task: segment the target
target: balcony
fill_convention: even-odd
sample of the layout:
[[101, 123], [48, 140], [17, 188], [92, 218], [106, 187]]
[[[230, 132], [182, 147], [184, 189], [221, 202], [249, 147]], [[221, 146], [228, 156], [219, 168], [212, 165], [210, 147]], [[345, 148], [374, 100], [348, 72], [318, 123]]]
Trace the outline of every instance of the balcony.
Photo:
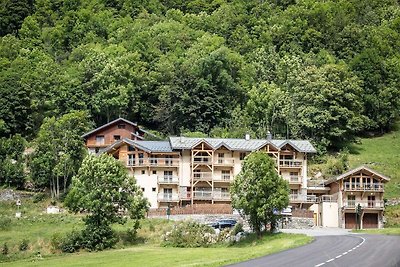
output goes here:
[[161, 202], [178, 202], [179, 200], [178, 194], [170, 193], [159, 193], [157, 197], [158, 201]]
[[290, 159], [285, 160], [281, 159], [279, 162], [281, 168], [302, 168], [303, 161], [301, 160], [297, 160], [293, 159], [289, 160]]
[[233, 166], [234, 164], [234, 158], [227, 158], [223, 157], [225, 158], [218, 158], [215, 160], [214, 161], [214, 165], [221, 166]]
[[157, 182], [158, 180], [158, 184], [169, 184], [167, 185], [175, 184], [179, 184], [179, 178], [174, 176], [165, 175], [163, 176], [159, 176]]
[[230, 201], [230, 193], [228, 192], [222, 192], [214, 191], [213, 195], [213, 199], [215, 200]]
[[337, 196], [335, 195], [323, 195], [319, 197], [319, 202], [325, 202], [332, 203], [337, 202]]
[[211, 200], [212, 198], [212, 191], [194, 191], [193, 194], [193, 199], [202, 200]]
[[294, 194], [290, 194], [289, 197], [290, 202], [295, 203], [316, 203], [317, 201], [317, 197], [314, 195], [308, 195]]
[[349, 209], [355, 209], [358, 204], [364, 209], [377, 209], [379, 210], [384, 209], [384, 202], [379, 200], [348, 200], [343, 203], [344, 208]]
[[193, 159], [193, 164], [202, 165], [210, 165], [212, 162], [212, 157], [210, 156], [194, 156]]
[[233, 181], [232, 176], [228, 174], [223, 174], [220, 176], [215, 176], [213, 180], [216, 182], [225, 182], [229, 183]]
[[212, 173], [210, 172], [193, 172], [193, 180], [198, 181], [211, 181], [212, 179]]
[[153, 167], [178, 167], [180, 162], [180, 160], [176, 158], [150, 158], [142, 159], [144, 158], [140, 158], [136, 159], [128, 159], [127, 162], [127, 166], [132, 167], [150, 166]]
[[383, 192], [384, 190], [384, 184], [378, 183], [373, 183], [363, 184], [357, 183], [345, 182], [344, 185], [344, 190], [347, 191], [364, 191]]
[[291, 175], [288, 180], [290, 184], [301, 184], [302, 182], [302, 178], [301, 176], [297, 176]]

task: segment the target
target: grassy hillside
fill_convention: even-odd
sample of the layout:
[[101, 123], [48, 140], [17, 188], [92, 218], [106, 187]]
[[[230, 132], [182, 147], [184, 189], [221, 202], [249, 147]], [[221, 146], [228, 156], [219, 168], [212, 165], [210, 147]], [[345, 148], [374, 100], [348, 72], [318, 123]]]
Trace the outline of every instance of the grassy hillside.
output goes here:
[[395, 130], [389, 133], [379, 137], [369, 138], [362, 138], [360, 144], [355, 144], [350, 147], [350, 154], [349, 158], [350, 168], [356, 167], [360, 165], [366, 165], [391, 178], [391, 180], [387, 185], [385, 189], [385, 197], [389, 199], [392, 198], [400, 198], [400, 125], [398, 124]]

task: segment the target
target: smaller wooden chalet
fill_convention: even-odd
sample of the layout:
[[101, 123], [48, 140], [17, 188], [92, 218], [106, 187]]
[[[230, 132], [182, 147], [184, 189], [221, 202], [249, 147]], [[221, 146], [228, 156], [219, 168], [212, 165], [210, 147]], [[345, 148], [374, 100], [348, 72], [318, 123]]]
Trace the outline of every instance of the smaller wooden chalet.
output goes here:
[[147, 133], [145, 130], [139, 128], [138, 124], [122, 118], [118, 118], [110, 122], [82, 135], [82, 138], [84, 138], [86, 146], [91, 153], [95, 153], [99, 152], [99, 150], [108, 146], [119, 140], [126, 138], [133, 140], [144, 140], [144, 134]]

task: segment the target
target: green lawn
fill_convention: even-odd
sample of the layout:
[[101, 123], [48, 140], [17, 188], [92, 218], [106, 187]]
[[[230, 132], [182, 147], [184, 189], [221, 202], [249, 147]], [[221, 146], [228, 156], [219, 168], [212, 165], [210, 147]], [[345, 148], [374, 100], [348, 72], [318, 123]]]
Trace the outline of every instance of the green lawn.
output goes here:
[[312, 238], [304, 235], [297, 235], [280, 233], [273, 235], [268, 235], [259, 240], [252, 239], [233, 246], [205, 248], [174, 248], [160, 247], [156, 245], [140, 245], [124, 249], [111, 250], [93, 253], [86, 252], [57, 256], [52, 256], [47, 258], [34, 260], [32, 259], [5, 263], [8, 266], [144, 266], [148, 267], [157, 266], [220, 266], [245, 260], [273, 253], [306, 244], [312, 241]]
[[353, 230], [352, 232], [360, 233], [373, 234], [378, 234], [395, 235], [400, 235], [400, 228], [386, 228], [384, 229], [375, 229], [357, 230]]
[[397, 125], [397, 130], [392, 131], [392, 132], [379, 137], [369, 138], [362, 138], [361, 143], [350, 146], [350, 154], [349, 158], [350, 168], [354, 168], [360, 165], [366, 165], [391, 178], [391, 180], [387, 185], [385, 189], [385, 198], [400, 198], [400, 125]]

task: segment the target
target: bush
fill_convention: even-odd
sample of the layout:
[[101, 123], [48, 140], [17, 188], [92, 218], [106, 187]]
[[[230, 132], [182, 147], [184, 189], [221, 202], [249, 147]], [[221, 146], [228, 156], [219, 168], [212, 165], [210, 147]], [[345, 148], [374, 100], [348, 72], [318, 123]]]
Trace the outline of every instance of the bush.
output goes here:
[[0, 230], [9, 230], [11, 228], [11, 224], [12, 222], [11, 218], [7, 217], [0, 217]]
[[26, 251], [28, 249], [29, 245], [29, 241], [25, 239], [23, 239], [19, 245], [19, 250], [22, 251]]
[[111, 227], [107, 225], [93, 225], [89, 224], [82, 233], [82, 247], [92, 251], [93, 250], [97, 251], [102, 250], [113, 247], [118, 241], [118, 239]]
[[215, 241], [215, 233], [214, 229], [209, 226], [190, 221], [185, 222], [181, 222], [173, 227], [172, 231], [165, 233], [163, 237], [162, 245], [166, 246], [179, 247], [204, 247], [216, 242]]
[[52, 244], [55, 249], [59, 249], [63, 252], [69, 253], [73, 253], [79, 250], [83, 245], [83, 241], [82, 232], [74, 230], [66, 235], [64, 238], [60, 239], [60, 237], [56, 235], [53, 235], [52, 240]]
[[33, 203], [37, 203], [42, 201], [46, 198], [46, 194], [44, 193], [38, 193], [34, 195], [33, 199]]
[[236, 224], [232, 230], [232, 235], [236, 236], [238, 233], [243, 232], [244, 232], [243, 228], [243, 224], [241, 223], [236, 223]]
[[7, 243], [4, 243], [2, 249], [2, 255], [8, 255], [9, 251]]

